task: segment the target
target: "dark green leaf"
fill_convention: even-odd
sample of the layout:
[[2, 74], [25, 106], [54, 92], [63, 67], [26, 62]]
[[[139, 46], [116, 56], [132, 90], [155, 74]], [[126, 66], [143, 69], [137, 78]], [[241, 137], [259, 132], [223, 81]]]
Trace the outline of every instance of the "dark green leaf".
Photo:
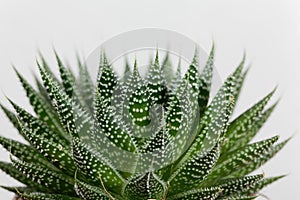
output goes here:
[[83, 199], [86, 200], [108, 200], [110, 199], [106, 193], [100, 188], [93, 186], [87, 184], [83, 182], [77, 180], [75, 186], [76, 193]]
[[[244, 146], [228, 155], [226, 158], [221, 158], [218, 162], [212, 173], [209, 176], [210, 179], [215, 180], [227, 177], [243, 167], [244, 167], [253, 162], [257, 162], [262, 155], [270, 149], [273, 144], [277, 141], [279, 137], [277, 136], [272, 137], [272, 138]], [[240, 174], [236, 174], [236, 176], [241, 176]]]
[[48, 191], [52, 189], [50, 188], [48, 188], [41, 185], [35, 181], [30, 178], [27, 174], [23, 174], [20, 170], [11, 164], [12, 163], [2, 162], [0, 160], [0, 169], [13, 178], [22, 183], [28, 186], [37, 189], [35, 190], [44, 191]]
[[27, 193], [21, 194], [21, 196], [27, 198], [25, 199], [36, 200], [80, 200], [80, 198], [64, 195], [58, 194], [51, 194], [35, 192], [30, 193], [26, 194]]
[[210, 54], [206, 63], [206, 65], [200, 74], [199, 79], [199, 90], [198, 103], [200, 111], [200, 114], [202, 114], [207, 106], [210, 95], [210, 91], [212, 82], [213, 71], [214, 55], [214, 44], [211, 49]]
[[173, 68], [170, 58], [170, 54], [171, 53], [167, 52], [162, 64], [161, 69], [163, 73], [166, 80], [167, 85], [169, 85], [172, 81], [174, 78]]
[[240, 193], [240, 192], [244, 191], [254, 185], [263, 178], [263, 176], [262, 174], [258, 174], [260, 175], [246, 176], [241, 178], [229, 179], [224, 181], [224, 183], [219, 185], [219, 186], [222, 190], [220, 197], [225, 197]]
[[36, 165], [29, 163], [24, 162], [22, 161], [12, 160], [13, 165], [14, 167], [28, 178], [30, 179], [41, 186], [48, 188], [52, 191], [55, 191], [59, 193], [70, 194], [70, 195], [74, 194], [74, 180], [71, 178], [65, 175], [58, 172], [51, 171], [48, 169], [41, 166]]
[[222, 191], [221, 188], [217, 187], [212, 187], [208, 188], [196, 189], [188, 191], [172, 196], [169, 197], [168, 200], [200, 200], [198, 199], [205, 200], [215, 200], [219, 196]]
[[196, 155], [185, 163], [174, 173], [171, 175], [175, 178], [171, 179], [170, 186], [169, 190], [171, 194], [186, 191], [190, 189], [197, 188], [202, 181], [204, 181], [207, 176], [213, 168], [219, 156], [220, 152], [220, 147], [219, 142], [214, 148], [205, 155], [202, 154]]
[[18, 115], [20, 124], [22, 128], [22, 132], [23, 132], [30, 143], [55, 166], [62, 170], [68, 174], [73, 175], [76, 169], [71, 155], [69, 146], [67, 144], [63, 143], [64, 141], [57, 137], [57, 135], [50, 130], [43, 122], [36, 118], [31, 115], [11, 101], [11, 103], [14, 107]]
[[60, 75], [64, 89], [69, 98], [72, 98], [74, 94], [74, 88], [75, 82], [74, 78], [70, 72], [63, 64], [60, 58], [55, 50], [54, 51], [56, 59], [59, 69]]
[[25, 140], [27, 140], [26, 136], [22, 133], [22, 130], [20, 126], [17, 118], [15, 114], [9, 110], [1, 104], [0, 105], [1, 107], [7, 117], [13, 125], [15, 127]]
[[265, 187], [273, 183], [274, 182], [279, 180], [285, 177], [286, 176], [275, 176], [277, 177], [272, 177], [263, 179], [257, 182], [249, 188], [246, 190], [242, 192], [245, 195], [255, 195], [261, 190]]
[[290, 138], [286, 140], [274, 146], [273, 146], [266, 152], [256, 159], [252, 161], [248, 164], [242, 168], [236, 171], [234, 174], [244, 175], [248, 174], [252, 172], [264, 164], [277, 154], [287, 143], [290, 139]]
[[26, 162], [31, 162], [49, 167], [49, 169], [55, 169], [46, 159], [45, 157], [40, 154], [37, 150], [28, 145], [26, 145], [17, 141], [5, 138], [0, 136], [0, 144], [6, 149], [13, 155], [17, 157], [19, 159]]
[[202, 117], [200, 118], [200, 122], [198, 130], [196, 130], [200, 132], [196, 136], [193, 142], [191, 147], [185, 156], [191, 156], [197, 153], [204, 153], [213, 147], [216, 143], [220, 137], [222, 137], [227, 128], [228, 124], [229, 118], [232, 112], [234, 102], [232, 94], [232, 90], [234, 79], [235, 78], [231, 76], [227, 78], [227, 79], [223, 85], [214, 98]]
[[26, 193], [35, 192], [38, 190], [35, 188], [26, 187], [14, 186], [1, 186], [0, 184], [0, 187], [10, 192], [17, 193]]
[[255, 135], [259, 129], [267, 119], [271, 113], [274, 108], [274, 106], [272, 107], [263, 114], [262, 113], [263, 109], [270, 99], [275, 91], [274, 89], [273, 91], [253, 106], [243, 113], [232, 122], [230, 124], [226, 133], [225, 132], [226, 141], [222, 149], [225, 152], [236, 149], [248, 143]]
[[99, 185], [101, 184], [101, 181], [104, 185], [104, 187], [116, 192], [119, 192], [122, 188], [124, 184], [124, 180], [123, 179], [117, 171], [111, 166], [103, 160], [100, 160], [100, 154], [98, 158], [97, 153], [96, 153], [85, 144], [84, 144], [77, 138], [73, 138], [73, 155], [77, 166], [83, 174], [85, 174], [91, 180]]
[[43, 121], [48, 124], [48, 126], [61, 136], [61, 137], [65, 139], [70, 140], [69, 135], [66, 134], [58, 120], [56, 115], [52, 109], [48, 107], [48, 105], [44, 99], [40, 97], [40, 96], [33, 88], [23, 77], [15, 68], [15, 71], [26, 92], [27, 96], [29, 99], [30, 103], [32, 106], [39, 119]]
[[129, 181], [125, 188], [124, 194], [128, 200], [136, 200], [155, 199], [159, 199], [163, 197], [164, 191], [164, 186], [162, 182], [151, 172], [142, 175], [134, 178], [130, 180]]

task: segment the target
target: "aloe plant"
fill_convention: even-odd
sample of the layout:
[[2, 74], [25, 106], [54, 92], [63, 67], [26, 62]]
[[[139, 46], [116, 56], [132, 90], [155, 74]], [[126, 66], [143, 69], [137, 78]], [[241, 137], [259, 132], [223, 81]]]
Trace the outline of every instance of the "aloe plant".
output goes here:
[[214, 48], [212, 48], [206, 64], [200, 72], [197, 54], [182, 77], [180, 65], [175, 73], [167, 55], [161, 65], [158, 52], [145, 77], [140, 75], [136, 60], [132, 69], [127, 63], [123, 77], [119, 77], [105, 55], [102, 53], [97, 79], [94, 83], [90, 76], [87, 66], [78, 59], [79, 76], [75, 75], [69, 68], [65, 66], [59, 56], [55, 53], [60, 74], [60, 80], [55, 76], [45, 60], [41, 55], [41, 63], [37, 62], [41, 79], [36, 79], [37, 89], [30, 85], [22, 75], [16, 70], [17, 75], [35, 112], [31, 114], [8, 98], [15, 112], [1, 105], [2, 109], [14, 126], [28, 143], [24, 144], [1, 136], [0, 143], [11, 154], [11, 162], [0, 162], [0, 169], [25, 185], [16, 187], [0, 186], [25, 199], [38, 199], [69, 200], [84, 199], [88, 200], [103, 199], [135, 200], [156, 199], [178, 200], [185, 199], [255, 199], [260, 190], [284, 176], [266, 177], [262, 174], [248, 175], [265, 163], [284, 147], [289, 139], [277, 144], [278, 136], [255, 142], [250, 142], [271, 114], [277, 103], [265, 108], [275, 91], [275, 89], [247, 110], [234, 119], [231, 117], [240, 93], [247, 72], [244, 68], [245, 56], [234, 72], [227, 78], [214, 97], [210, 97], [213, 72]]

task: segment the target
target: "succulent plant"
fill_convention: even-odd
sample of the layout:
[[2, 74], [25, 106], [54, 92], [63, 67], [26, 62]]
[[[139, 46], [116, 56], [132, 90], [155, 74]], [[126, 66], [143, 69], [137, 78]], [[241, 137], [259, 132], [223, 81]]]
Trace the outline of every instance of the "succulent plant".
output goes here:
[[101, 56], [97, 78], [94, 83], [86, 65], [78, 58], [78, 77], [70, 68], [65, 66], [59, 56], [55, 52], [61, 79], [56, 77], [43, 57], [37, 62], [41, 79], [36, 79], [37, 89], [30, 85], [22, 75], [16, 70], [17, 75], [35, 112], [31, 114], [8, 98], [15, 112], [1, 105], [2, 109], [15, 127], [28, 143], [23, 143], [0, 136], [0, 143], [11, 155], [11, 162], [0, 162], [0, 169], [25, 185], [13, 187], [1, 186], [15, 193], [19, 198], [28, 199], [74, 200], [79, 199], [93, 200], [102, 199], [136, 200], [157, 199], [179, 200], [180, 199], [254, 199], [262, 188], [283, 177], [279, 176], [265, 178], [263, 174], [249, 175], [275, 155], [290, 139], [277, 144], [278, 136], [255, 142], [250, 142], [263, 125], [274, 109], [277, 102], [266, 109], [266, 105], [274, 93], [275, 89], [247, 110], [234, 119], [231, 117], [241, 90], [247, 72], [244, 68], [245, 56], [234, 72], [227, 78], [213, 98], [211, 94], [214, 54], [213, 47], [204, 66], [200, 73], [197, 52], [185, 73], [181, 77], [181, 65], [174, 71], [167, 55], [161, 64], [157, 53], [145, 76], [141, 76], [136, 60], [132, 68], [126, 63], [124, 75], [119, 77], [103, 52]]

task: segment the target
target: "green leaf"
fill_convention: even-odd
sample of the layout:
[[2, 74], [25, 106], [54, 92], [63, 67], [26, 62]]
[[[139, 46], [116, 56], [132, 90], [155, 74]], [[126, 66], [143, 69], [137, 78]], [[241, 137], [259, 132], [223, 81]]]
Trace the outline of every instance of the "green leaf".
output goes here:
[[111, 101], [113, 101], [112, 96], [118, 83], [117, 77], [111, 66], [107, 61], [104, 54], [104, 60], [102, 64], [100, 64], [97, 82], [96, 96], [94, 104], [94, 118], [97, 119], [97, 127], [94, 128], [98, 129], [99, 128], [106, 136], [109, 140], [117, 146], [127, 151], [134, 152], [136, 149], [135, 142], [134, 142], [130, 132], [124, 125], [121, 119], [117, 115], [117, 111], [113, 110], [113, 106], [111, 106]]
[[17, 193], [26, 193], [35, 192], [38, 190], [35, 188], [26, 187], [14, 186], [1, 186], [0, 184], [0, 187], [10, 192]]
[[[54, 81], [53, 80], [50, 75], [39, 66], [40, 73], [45, 87], [52, 102], [52, 104], [55, 108], [59, 117], [59, 118], [65, 129], [67, 133], [71, 135], [76, 136], [78, 135], [77, 128], [81, 126], [81, 124], [77, 123], [76, 122], [77, 117], [76, 119], [78, 113], [74, 113], [75, 108], [74, 108], [72, 103], [70, 99], [68, 97], [66, 93], [60, 89], [59, 85]], [[81, 111], [76, 111], [79, 112]]]
[[157, 50], [154, 64], [153, 64], [149, 67], [149, 71], [145, 79], [145, 83], [147, 94], [148, 92], [150, 102], [150, 106], [154, 104], [164, 104], [166, 100], [166, 91], [167, 93], [166, 86], [166, 81], [161, 70], [159, 62], [158, 52]]
[[232, 94], [232, 90], [234, 79], [235, 77], [229, 76], [214, 98], [202, 117], [200, 119], [199, 127], [197, 131], [198, 133], [195, 138], [190, 148], [186, 154], [186, 157], [188, 157], [198, 153], [204, 153], [208, 151], [215, 145], [219, 138], [223, 137], [224, 133], [227, 129], [229, 118], [232, 112], [234, 102]]
[[147, 89], [149, 89], [145, 86], [143, 86], [138, 88], [137, 88], [132, 95], [129, 101], [129, 112], [132, 119], [134, 123], [138, 126], [146, 126], [150, 124], [151, 120], [150, 115], [150, 111], [151, 103], [149, 100], [149, 95]]
[[113, 111], [111, 107], [105, 102], [98, 99], [102, 99], [98, 95], [97, 108], [97, 113], [96, 118], [97, 124], [96, 122], [95, 130], [102, 131], [109, 140], [117, 146], [127, 151], [132, 152], [136, 151], [136, 146], [133, 138], [130, 132], [124, 125], [124, 124], [121, 119], [116, 116], [116, 111]]
[[76, 192], [78, 196], [85, 200], [107, 200], [111, 199], [111, 197], [110, 199], [106, 193], [100, 188], [86, 184], [86, 183], [76, 180], [75, 187]]
[[50, 140], [50, 139], [58, 142], [66, 146], [69, 144], [64, 140], [63, 140], [54, 133], [44, 122], [37, 118], [33, 116], [29, 113], [20, 107], [15, 103], [12, 100], [8, 99], [8, 100], [11, 104], [15, 110], [17, 114], [17, 122], [18, 122], [22, 132], [23, 130], [22, 123], [26, 124], [26, 127], [32, 132], [28, 135], [27, 135], [23, 132], [28, 139], [29, 140], [30, 140], [29, 135], [33, 135], [38, 134], [36, 135], [42, 136]]
[[228, 197], [226, 197], [226, 200], [238, 200], [236, 199], [241, 200], [252, 200], [257, 198], [257, 196], [252, 195], [248, 196], [240, 195], [232, 195]]
[[126, 115], [126, 110], [127, 108], [130, 116], [125, 118], [125, 123], [130, 123], [130, 128], [132, 132], [136, 138], [144, 138], [150, 135], [154, 135], [158, 130], [161, 125], [163, 112], [163, 106], [165, 99], [165, 81], [162, 75], [159, 66], [158, 59], [157, 57], [155, 64], [151, 65], [147, 76], [145, 82], [142, 82], [141, 78], [137, 70], [136, 63], [135, 64], [133, 75], [130, 85], [126, 83], [126, 89], [128, 89], [126, 96], [129, 100], [125, 100], [124, 110]]
[[231, 122], [225, 135], [227, 139], [222, 149], [223, 152], [228, 152], [232, 150], [236, 149], [245, 145], [252, 139], [260, 128], [270, 115], [274, 108], [276, 104], [263, 114], [262, 113], [263, 109], [270, 99], [275, 91], [274, 89], [273, 91], [253, 106], [243, 113], [232, 122]]
[[233, 91], [234, 98], [236, 102], [238, 101], [242, 86], [243, 86], [244, 81], [248, 71], [247, 69], [243, 74], [243, 70], [246, 58], [246, 55], [244, 54], [243, 58], [236, 70], [234, 71], [233, 75], [236, 79]]
[[74, 194], [74, 190], [73, 188], [74, 184], [74, 180], [71, 178], [65, 175], [58, 172], [51, 171], [48, 169], [34, 164], [28, 163], [22, 161], [12, 160], [12, 161], [14, 167], [28, 178], [30, 179], [41, 186], [48, 188], [52, 191], [57, 191], [55, 192], [62, 193], [72, 195]]
[[35, 181], [31, 179], [31, 178], [26, 175], [28, 174], [23, 174], [21, 171], [10, 163], [0, 161], [0, 169], [7, 174], [16, 180], [30, 187], [35, 188], [35, 190], [42, 191], [48, 191], [52, 189], [50, 188], [44, 187]]
[[181, 72], [181, 56], [178, 61], [177, 68], [173, 78], [169, 87], [171, 90], [175, 90], [180, 83], [182, 79], [181, 76], [182, 75]]
[[125, 67], [123, 75], [122, 81], [127, 81], [129, 76], [131, 73], [131, 68], [130, 70], [131, 67], [128, 61], [128, 59], [126, 56], [125, 61]]
[[[76, 103], [82, 107], [88, 105], [86, 105], [84, 100], [80, 94], [80, 92], [78, 86], [76, 82], [74, 73], [72, 72], [70, 68], [65, 67], [62, 61], [55, 50], [54, 49], [55, 56], [58, 64], [60, 75], [62, 82], [63, 87], [65, 92], [69, 98], [76, 102]], [[91, 94], [93, 94], [92, 92]]]
[[33, 88], [23, 77], [15, 68], [15, 71], [26, 92], [26, 94], [29, 99], [29, 101], [38, 117], [40, 119], [46, 123], [47, 123], [50, 128], [54, 130], [54, 132], [58, 133], [61, 137], [67, 140], [71, 140], [70, 139], [66, 133], [61, 126], [61, 125], [53, 109], [49, 107], [48, 106], [48, 105], [44, 99], [40, 97], [40, 96]]
[[234, 174], [244, 175], [248, 174], [252, 172], [264, 164], [277, 154], [287, 143], [290, 139], [290, 138], [286, 140], [274, 146], [273, 146], [266, 152], [256, 159], [251, 162], [250, 162], [244, 167], [236, 171]]
[[24, 135], [20, 126], [18, 120], [16, 116], [13, 112], [9, 110], [1, 104], [0, 103], [1, 109], [2, 109], [9, 120], [22, 136], [26, 141], [27, 139], [25, 135]]
[[51, 194], [35, 192], [31, 192], [33, 193], [30, 193], [26, 194], [28, 193], [21, 194], [21, 196], [27, 199], [34, 200], [80, 200], [80, 198], [76, 197], [69, 196], [65, 195], [57, 194]]
[[164, 191], [164, 186], [162, 182], [156, 176], [156, 175], [151, 172], [148, 172], [148, 173], [138, 176], [130, 180], [129, 181], [125, 188], [124, 193], [124, 194], [128, 200], [136, 200], [155, 199], [160, 199], [163, 197]]
[[[160, 175], [164, 174], [163, 176], [163, 180], [168, 180], [169, 176], [181, 165], [181, 159], [183, 163], [189, 156], [189, 155], [183, 153], [187, 150], [195, 136], [195, 133], [198, 127], [197, 126], [199, 122], [197, 97], [194, 96], [194, 92], [191, 85], [186, 80], [182, 80], [180, 84], [176, 89], [175, 93], [171, 95], [170, 100], [170, 105], [168, 105], [166, 115], [166, 127], [169, 132], [170, 136], [170, 142], [166, 145], [164, 153], [167, 157], [170, 162], [162, 165], [165, 166], [171, 162], [173, 162], [172, 165], [168, 166], [159, 173]], [[183, 158], [185, 159], [179, 158], [182, 156], [187, 156]]]
[[195, 189], [178, 194], [168, 197], [168, 200], [200, 200], [198, 199], [205, 200], [215, 200], [219, 196], [222, 191], [221, 188], [217, 187], [209, 187], [211, 188], [207, 188]]
[[256, 194], [265, 187], [273, 183], [274, 182], [279, 180], [285, 177], [285, 175], [281, 176], [277, 176], [263, 179], [257, 182], [246, 190], [242, 192], [242, 194], [247, 195], [252, 195], [252, 196]]
[[145, 153], [154, 152], [155, 150], [159, 150], [163, 148], [167, 143], [169, 140], [168, 135], [169, 135], [166, 131], [160, 130], [155, 134], [148, 138], [147, 139], [143, 144], [143, 146], [141, 146], [139, 153]]
[[190, 83], [194, 91], [198, 93], [198, 87], [199, 83], [198, 76], [198, 70], [197, 68], [199, 64], [198, 61], [198, 54], [197, 50], [195, 50], [194, 57], [192, 63], [190, 64], [186, 73], [184, 76], [184, 79], [188, 81], [189, 85]]
[[10, 101], [17, 113], [20, 121], [20, 126], [22, 127], [22, 131], [28, 139], [33, 146], [43, 155], [55, 166], [67, 173], [71, 175], [76, 171], [75, 167], [74, 162], [70, 153], [69, 146], [62, 140], [46, 126], [43, 122], [36, 118], [31, 115], [11, 101]]
[[[277, 136], [272, 137], [272, 138], [244, 146], [228, 155], [226, 158], [220, 158], [216, 166], [212, 172], [209, 176], [210, 179], [215, 181], [216, 180], [221, 178], [225, 178], [236, 172], [236, 170], [238, 170], [244, 167], [253, 162], [257, 162], [259, 159], [259, 157], [269, 150], [273, 144], [277, 141], [279, 137]], [[236, 176], [240, 176], [240, 174], [236, 174]]]
[[[177, 170], [184, 162], [195, 155], [200, 153], [205, 154], [211, 150], [222, 136], [228, 125], [228, 121], [232, 111], [233, 105], [232, 88], [233, 80], [234, 78], [230, 76], [225, 82], [215, 97], [210, 105], [205, 112], [204, 116], [200, 117], [200, 122], [198, 121], [199, 115], [197, 115], [198, 111], [194, 104], [198, 104], [197, 100], [193, 100], [193, 98], [186, 97], [190, 89], [183, 88], [184, 93], [179, 95], [180, 98], [184, 97], [188, 100], [180, 103], [181, 107], [182, 117], [186, 118], [180, 124], [184, 129], [177, 132], [179, 133], [176, 137], [174, 148], [177, 151], [174, 154], [177, 160], [176, 154], [182, 156], [172, 165], [168, 168], [172, 171]], [[186, 148], [184, 144], [191, 145]], [[188, 102], [193, 103], [189, 106]], [[172, 172], [167, 173], [171, 176]], [[181, 152], [187, 150], [184, 155], [183, 152]], [[189, 120], [194, 118], [194, 121]], [[167, 175], [163, 177], [167, 177]], [[190, 130], [188, 129], [193, 128]]]
[[169, 190], [171, 194], [189, 190], [190, 189], [197, 188], [202, 181], [204, 181], [207, 176], [211, 171], [213, 168], [219, 157], [220, 151], [220, 144], [218, 143], [214, 148], [205, 155], [202, 154], [196, 155], [192, 158], [191, 158], [179, 168], [176, 172], [172, 174], [173, 178], [174, 179], [171, 178], [170, 184], [170, 188]]
[[79, 71], [79, 76], [77, 82], [78, 82], [77, 84], [79, 92], [79, 93], [81, 97], [85, 103], [86, 107], [92, 112], [93, 108], [94, 94], [94, 89], [95, 87], [93, 83], [87, 67], [87, 65], [81, 63], [81, 62], [78, 56], [77, 55]]
[[48, 169], [55, 169], [52, 164], [49, 163], [37, 150], [32, 147], [28, 145], [26, 145], [17, 141], [5, 138], [0, 136], [0, 144], [6, 149], [13, 155], [17, 157], [19, 159], [26, 162], [31, 162], [48, 167], [50, 168]]
[[77, 166], [80, 171], [88, 177], [92, 181], [98, 184], [99, 186], [102, 182], [104, 186], [104, 187], [116, 192], [120, 192], [124, 184], [124, 180], [123, 179], [113, 166], [110, 165], [103, 160], [100, 160], [100, 155], [95, 152], [89, 147], [85, 144], [81, 142], [80, 142], [79, 138], [73, 138], [73, 156]]
[[182, 115], [184, 114], [182, 110], [182, 106], [179, 97], [182, 93], [182, 91], [178, 90], [182, 87], [180, 86], [179, 85], [177, 92], [176, 91], [175, 95], [171, 95], [169, 98], [169, 102], [168, 102], [166, 118], [166, 126], [168, 129], [171, 136], [175, 136], [178, 132], [180, 129], [183, 119]]
[[42, 64], [41, 67], [43, 67], [43, 68], [56, 83], [60, 84], [59, 80], [57, 78], [51, 70], [50, 67], [44, 57], [40, 51], [39, 52], [39, 56], [41, 60]]
[[232, 122], [230, 124], [228, 130], [225, 134], [226, 140], [223, 147], [222, 152], [228, 152], [232, 151], [249, 143], [259, 130], [262, 127], [273, 111], [277, 104], [276, 103], [264, 112], [262, 111], [272, 96], [274, 92], [274, 90], [253, 106], [243, 113]]
[[240, 193], [240, 192], [244, 191], [252, 186], [262, 179], [264, 175], [260, 174], [259, 175], [247, 176], [241, 178], [237, 178], [233, 179], [224, 180], [224, 183], [217, 186], [220, 187], [222, 190], [222, 194], [221, 192], [220, 197], [225, 197]]
[[[155, 106], [151, 108], [150, 103], [148, 96], [148, 92], [146, 87], [143, 83], [140, 75], [138, 69], [136, 60], [135, 60], [133, 72], [128, 75], [126, 82], [120, 82], [116, 87], [112, 101], [112, 106], [108, 109], [105, 109], [105, 105], [102, 110], [106, 110], [107, 115], [115, 116], [114, 117], [118, 122], [118, 126], [122, 125], [122, 129], [126, 130], [127, 134], [129, 134], [136, 146], [139, 147], [143, 142], [143, 137], [149, 133], [152, 134], [156, 131], [157, 127], [150, 124], [156, 124], [159, 120], [159, 116], [157, 116], [157, 110]], [[104, 124], [108, 122], [102, 120], [99, 122]], [[150, 121], [154, 123], [149, 124]], [[112, 109], [111, 112], [109, 109]]]
[[[40, 153], [46, 157], [48, 161], [49, 161], [55, 166], [60, 169], [65, 173], [71, 175], [73, 175], [76, 170], [76, 169], [72, 156], [71, 156], [69, 147], [62, 146], [61, 144], [55, 141], [47, 139], [45, 137], [37, 135], [32, 135], [34, 136], [29, 136], [32, 144], [40, 151]], [[26, 135], [30, 135], [32, 133], [25, 127], [24, 126], [23, 131]]]
[[123, 121], [124, 121], [129, 125], [127, 126], [131, 126], [131, 130], [133, 130], [134, 123], [132, 119], [131, 118], [132, 113], [129, 112], [130, 108], [129, 104], [133, 94], [142, 86], [142, 80], [138, 70], [137, 63], [135, 59], [134, 65], [133, 72], [128, 75], [127, 79], [119, 84], [121, 86], [120, 90], [120, 94], [117, 102], [115, 98], [113, 104], [116, 108], [116, 112], [123, 116], [122, 117]]
[[54, 52], [59, 69], [60, 75], [64, 89], [69, 98], [72, 98], [74, 94], [74, 89], [75, 81], [72, 75], [68, 69], [64, 66], [60, 58], [55, 50], [54, 51]]
[[43, 84], [35, 74], [34, 79], [35, 77], [35, 81], [37, 88], [37, 92], [39, 93], [40, 97], [42, 97], [49, 108], [51, 108], [55, 113], [55, 108], [53, 106], [50, 98], [47, 92], [47, 91], [43, 85]]
[[164, 58], [161, 68], [162, 71], [166, 80], [167, 85], [169, 85], [172, 81], [174, 78], [174, 74], [172, 64], [170, 58], [170, 54], [171, 53], [167, 52]]
[[210, 91], [212, 82], [213, 71], [214, 55], [214, 45], [213, 45], [210, 52], [208, 59], [204, 68], [200, 74], [199, 79], [199, 88], [198, 103], [200, 111], [201, 116], [207, 106], [210, 95]]
[[108, 101], [106, 102], [109, 102], [111, 97], [112, 97], [114, 91], [114, 87], [118, 84], [117, 76], [112, 68], [112, 67], [108, 62], [106, 57], [104, 53], [103, 58], [103, 62], [100, 62], [99, 70], [98, 74], [97, 81], [96, 95], [98, 95], [102, 98], [101, 99]]

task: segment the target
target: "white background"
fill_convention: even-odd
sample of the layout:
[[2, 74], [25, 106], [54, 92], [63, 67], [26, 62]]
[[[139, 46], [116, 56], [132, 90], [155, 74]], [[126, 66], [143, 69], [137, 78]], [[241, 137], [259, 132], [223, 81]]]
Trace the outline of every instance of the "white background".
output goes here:
[[[76, 1], [54, 0], [45, 2], [40, 0], [17, 1], [13, 0], [7, 1], [0, 0], [0, 102], [8, 106], [5, 95], [10, 97], [21, 105], [28, 107], [28, 103], [24, 93], [11, 67], [12, 62], [26, 77], [32, 80], [31, 71], [36, 71], [35, 60], [38, 47], [45, 54], [47, 58], [51, 58], [53, 45], [63, 57], [70, 60], [74, 59], [74, 49], [78, 49], [86, 55], [107, 39], [117, 34], [134, 29], [146, 27], [153, 27], [174, 30], [191, 38], [208, 50], [213, 39], [216, 45], [216, 63], [218, 71], [223, 79], [234, 69], [240, 60], [245, 49], [247, 53], [248, 61], [252, 66], [245, 85], [239, 104], [238, 112], [243, 111], [271, 90], [278, 84], [279, 88], [275, 96], [283, 98], [269, 121], [259, 134], [258, 139], [280, 134], [282, 140], [294, 134], [293, 140], [270, 162], [259, 170], [265, 172], [266, 176], [273, 175], [288, 174], [288, 177], [267, 188], [263, 193], [271, 199], [277, 200], [288, 199], [299, 199], [300, 170], [300, 144], [298, 131], [300, 105], [300, 72], [300, 2], [296, 0], [257, 0], [245, 1], [237, 0], [171, 1], [152, 0], [148, 1], [116, 1], [112, 0], [104, 1]], [[0, 116], [0, 134], [9, 137], [18, 138], [16, 132], [1, 111]], [[14, 185], [16, 183], [0, 172], [0, 184]], [[12, 194], [0, 189], [0, 199], [12, 199]], [[8, 155], [1, 147], [0, 152], [1, 160], [8, 160]]]

